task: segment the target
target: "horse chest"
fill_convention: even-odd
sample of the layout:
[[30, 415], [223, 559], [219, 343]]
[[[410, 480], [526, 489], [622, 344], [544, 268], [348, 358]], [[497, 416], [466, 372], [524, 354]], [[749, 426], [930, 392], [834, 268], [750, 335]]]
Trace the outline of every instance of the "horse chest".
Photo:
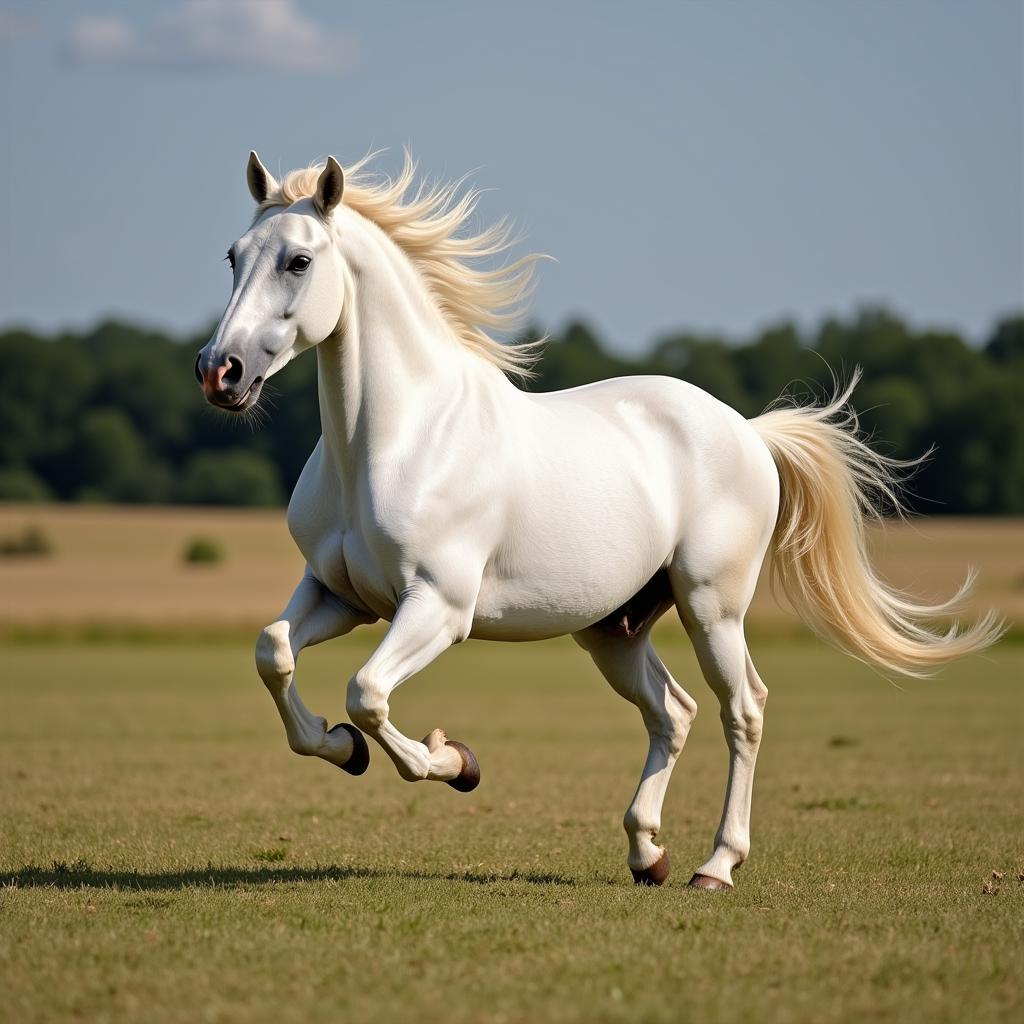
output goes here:
[[352, 607], [371, 612], [379, 617], [390, 620], [393, 616], [397, 603], [397, 594], [401, 592], [401, 585], [391, 578], [392, 573], [375, 558], [358, 532], [335, 527], [316, 538], [306, 535], [297, 543], [314, 575], [322, 584]]
[[401, 560], [393, 556], [395, 542], [385, 535], [372, 512], [372, 503], [366, 500], [365, 489], [356, 482], [347, 493], [341, 488], [329, 462], [324, 458], [322, 441], [311, 456], [297, 484], [288, 507], [288, 527], [294, 541], [314, 575], [322, 584], [352, 607], [391, 619], [404, 585], [397, 568]]

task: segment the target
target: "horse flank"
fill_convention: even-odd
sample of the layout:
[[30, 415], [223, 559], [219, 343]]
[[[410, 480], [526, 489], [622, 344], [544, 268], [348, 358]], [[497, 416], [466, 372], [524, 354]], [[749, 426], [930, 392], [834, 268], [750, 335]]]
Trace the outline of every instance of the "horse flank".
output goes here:
[[[406, 150], [401, 173], [393, 180], [385, 176], [372, 177], [364, 170], [376, 154], [370, 154], [345, 169], [344, 204], [379, 227], [410, 258], [452, 330], [464, 346], [503, 371], [524, 378], [531, 376], [530, 367], [539, 355], [540, 342], [498, 342], [486, 330], [509, 331], [522, 322], [525, 302], [534, 288], [533, 274], [536, 263], [549, 257], [535, 253], [490, 269], [473, 266], [477, 261], [490, 260], [505, 254], [518, 240], [506, 218], [476, 233], [463, 233], [482, 194], [475, 188], [460, 193], [464, 179], [430, 186], [423, 182], [414, 188], [417, 165]], [[266, 212], [314, 195], [324, 162], [288, 172], [258, 208], [253, 223]]]

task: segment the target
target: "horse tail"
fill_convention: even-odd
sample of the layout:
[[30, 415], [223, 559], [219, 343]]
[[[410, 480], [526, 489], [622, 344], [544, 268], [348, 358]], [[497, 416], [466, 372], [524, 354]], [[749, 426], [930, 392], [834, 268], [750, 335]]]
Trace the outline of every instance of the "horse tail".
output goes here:
[[838, 386], [830, 403], [805, 407], [778, 405], [750, 422], [774, 458], [781, 481], [780, 509], [772, 545], [772, 577], [807, 624], [859, 660], [889, 672], [924, 678], [954, 658], [986, 649], [1000, 638], [1006, 625], [991, 611], [970, 627], [953, 620], [946, 630], [933, 628], [932, 620], [951, 617], [974, 583], [973, 569], [950, 600], [935, 604], [919, 602], [882, 581], [869, 560], [865, 526], [887, 512], [905, 515], [900, 493], [903, 474], [922, 460], [906, 462], [879, 455], [861, 439], [857, 417], [847, 402], [861, 375], [858, 369], [845, 389]]

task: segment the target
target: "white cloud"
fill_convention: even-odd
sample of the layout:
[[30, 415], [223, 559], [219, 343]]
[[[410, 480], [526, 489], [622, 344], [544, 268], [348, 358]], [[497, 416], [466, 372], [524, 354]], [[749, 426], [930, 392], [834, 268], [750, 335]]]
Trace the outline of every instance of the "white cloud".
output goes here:
[[295, 0], [183, 0], [142, 29], [122, 17], [110, 15], [81, 15], [71, 26], [66, 52], [73, 61], [125, 67], [163, 69], [192, 68], [249, 68], [331, 75], [349, 70], [358, 58], [358, 43], [352, 36], [317, 24], [298, 10]]

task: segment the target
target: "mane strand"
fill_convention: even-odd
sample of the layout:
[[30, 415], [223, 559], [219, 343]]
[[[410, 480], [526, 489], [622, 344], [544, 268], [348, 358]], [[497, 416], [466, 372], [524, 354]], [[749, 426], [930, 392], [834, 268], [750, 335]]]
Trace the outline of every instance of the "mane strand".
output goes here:
[[[542, 342], [502, 343], [489, 336], [487, 330], [510, 331], [522, 321], [525, 301], [533, 291], [535, 263], [547, 257], [533, 253], [490, 270], [473, 265], [478, 261], [501, 256], [519, 241], [507, 219], [503, 219], [475, 234], [462, 234], [477, 205], [481, 192], [473, 187], [462, 191], [465, 179], [428, 186], [423, 180], [413, 189], [417, 165], [406, 150], [402, 170], [396, 179], [366, 174], [365, 168], [377, 154], [372, 152], [346, 169], [342, 203], [380, 227], [410, 258], [454, 333], [464, 346], [507, 373], [529, 378]], [[256, 219], [269, 209], [288, 206], [315, 193], [323, 162], [289, 172], [257, 208]]]

